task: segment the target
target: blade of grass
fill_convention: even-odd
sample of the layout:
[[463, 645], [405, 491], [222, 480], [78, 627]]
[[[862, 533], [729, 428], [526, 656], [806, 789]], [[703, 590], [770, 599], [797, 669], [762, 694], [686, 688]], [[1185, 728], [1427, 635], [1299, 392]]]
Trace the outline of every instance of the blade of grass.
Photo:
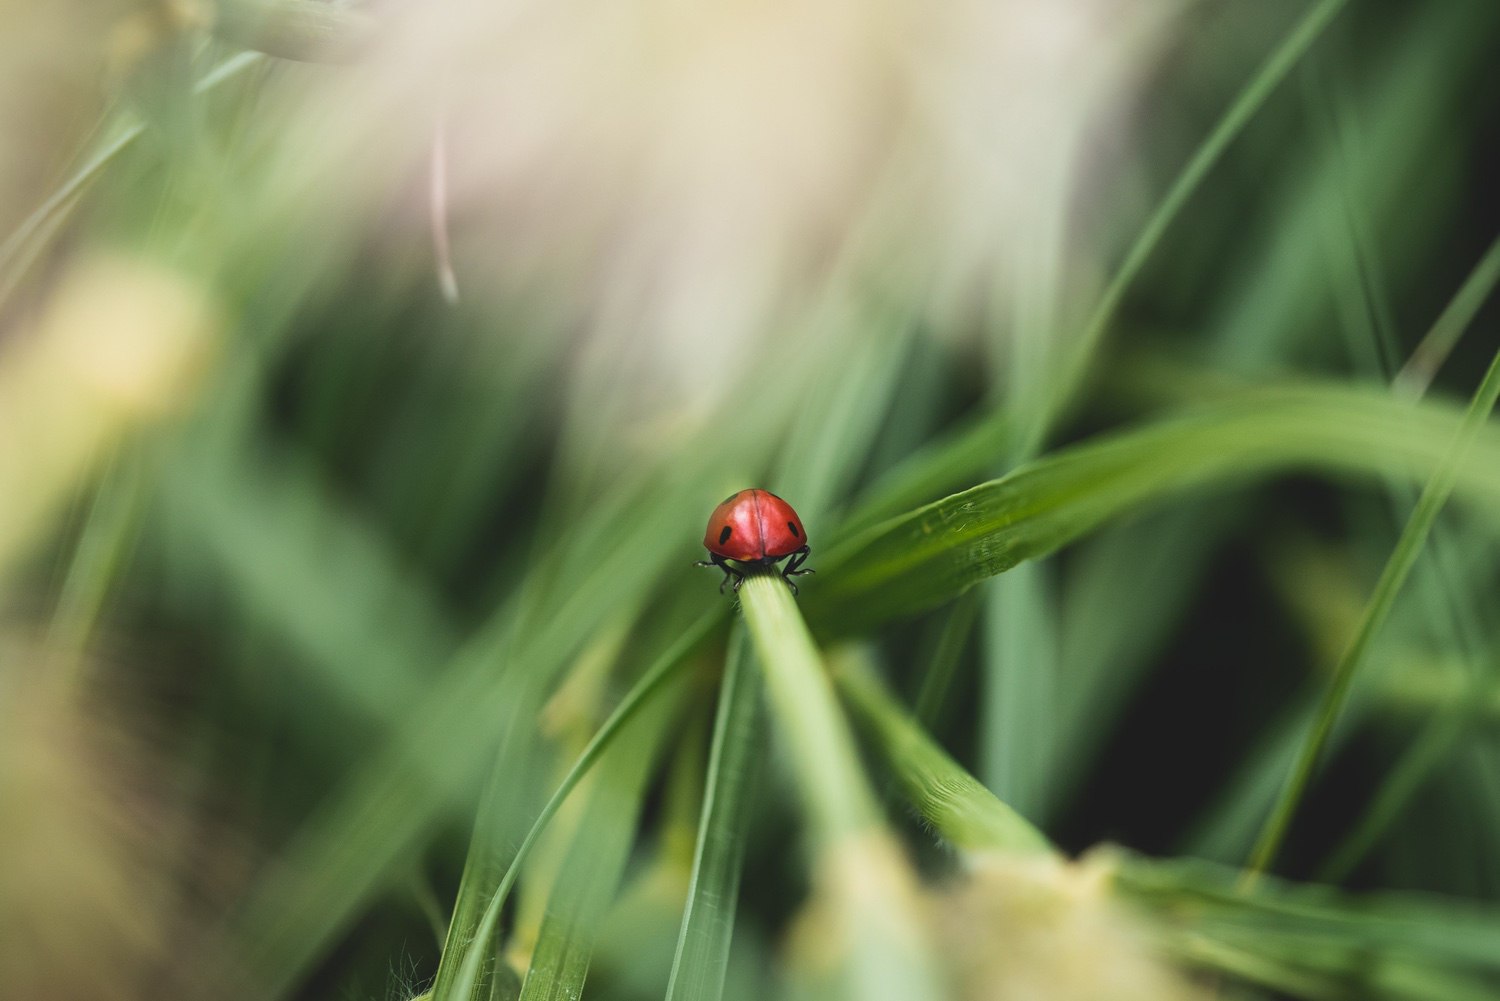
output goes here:
[[1424, 489], [1376, 585], [1355, 632], [1334, 671], [1311, 732], [1307, 734], [1291, 773], [1247, 861], [1250, 878], [1270, 868], [1290, 825], [1294, 813], [1318, 763], [1372, 638], [1385, 620], [1438, 515], [1454, 489], [1464, 459], [1500, 395], [1500, 353], [1496, 354], [1485, 374], [1444, 457]]
[[[1221, 782], [1216, 798], [1201, 818], [1192, 825], [1180, 842], [1183, 853], [1221, 863], [1239, 862], [1249, 852], [1262, 819], [1268, 814], [1296, 758], [1299, 738], [1310, 728], [1315, 717], [1316, 696], [1310, 693], [1299, 697], [1259, 730], [1254, 744], [1235, 771]], [[1357, 701], [1334, 736], [1336, 746], [1344, 728], [1357, 722]]]
[[236, 437], [233, 449], [202, 443], [181, 450], [165, 464], [159, 482], [160, 530], [168, 537], [178, 576], [217, 579], [236, 596], [235, 612], [270, 630], [296, 653], [304, 673], [286, 696], [305, 700], [312, 691], [382, 726], [401, 715], [416, 696], [425, 667], [450, 655], [458, 641], [432, 589], [405, 574], [379, 531], [336, 499], [305, 462], [259, 437]]
[[[1469, 681], [1466, 696], [1438, 707], [1345, 840], [1321, 870], [1322, 879], [1341, 882], [1375, 844], [1381, 834], [1402, 811], [1409, 798], [1420, 788], [1426, 776], [1446, 755], [1484, 708], [1482, 677]], [[1395, 386], [1396, 392], [1420, 397], [1438, 367], [1500, 281], [1500, 237], [1496, 239], [1449, 302], [1398, 377]], [[1466, 649], [1474, 650], [1478, 628], [1463, 615], [1467, 598], [1456, 583], [1451, 567], [1444, 565], [1442, 598], [1452, 611]], [[1418, 361], [1424, 350], [1430, 355]]]
[[926, 661], [921, 688], [914, 703], [914, 715], [921, 726], [931, 727], [935, 725], [944, 704], [963, 651], [971, 636], [980, 607], [978, 593], [971, 591], [959, 596], [954, 602], [943, 621], [932, 654]]
[[[1252, 476], [1294, 468], [1397, 475], [1430, 474], [1443, 459], [1442, 441], [1450, 441], [1459, 423], [1444, 406], [1400, 404], [1370, 392], [1318, 387], [1251, 391], [1179, 417], [1064, 450], [1012, 473], [886, 522], [831, 548], [821, 561], [820, 574], [805, 585], [808, 616], [821, 630], [852, 633], [938, 605], [978, 582], [1026, 560], [1050, 553], [1111, 519], [1151, 501], [1194, 488], [1242, 481]], [[1477, 444], [1476, 461], [1458, 469], [1456, 484], [1465, 494], [1493, 499], [1500, 490], [1500, 441], [1491, 433]]]
[[1017, 566], [986, 589], [983, 639], [984, 664], [980, 708], [980, 776], [997, 795], [1033, 821], [1044, 822], [1054, 804], [1055, 789], [1046, 783], [1046, 767], [1054, 752], [1055, 731], [1052, 725], [1060, 698], [1054, 566], [1042, 560]]
[[[1500, 915], [1466, 901], [1448, 901], [1438, 897], [1385, 894], [1354, 897], [1324, 886], [1285, 883], [1268, 876], [1246, 891], [1234, 870], [1197, 861], [1156, 861], [1125, 854], [1115, 869], [1121, 895], [1151, 913], [1170, 947], [1208, 966], [1275, 988], [1279, 977], [1326, 985], [1326, 990], [1308, 996], [1453, 999], [1491, 996], [1495, 976], [1500, 975]], [[1207, 942], [1246, 959], [1232, 967], [1220, 966], [1214, 951], [1194, 953], [1193, 944]]]
[[1462, 286], [1445, 308], [1396, 377], [1395, 388], [1398, 394], [1411, 398], [1418, 398], [1425, 392], [1431, 381], [1500, 279], [1500, 236], [1496, 237]]
[[937, 997], [934, 972], [916, 916], [918, 910], [914, 877], [884, 826], [821, 659], [786, 583], [775, 576], [762, 574], [746, 578], [740, 592], [746, 623], [763, 671], [768, 699], [788, 749], [803, 803], [811, 822], [815, 887], [831, 910], [844, 994], [865, 1001]]
[[[722, 477], [722, 458], [706, 456], [642, 483], [624, 484], [598, 505], [610, 518], [584, 523], [543, 557], [554, 584], [533, 589], [531, 583], [493, 613], [429, 686], [427, 694], [396, 720], [388, 738], [303, 826], [272, 876], [256, 883], [235, 922], [246, 959], [270, 994], [288, 988], [352, 918], [393, 868], [398, 868], [449, 808], [473, 809], [468, 796], [494, 759], [496, 736], [531, 727], [547, 687], [583, 640], [619, 612], [626, 601], [622, 580], [652, 581], [670, 560], [687, 554], [661, 544], [701, 508], [705, 482]], [[611, 530], [621, 522], [634, 526], [628, 534]], [[517, 795], [525, 791], [517, 762]]]
[[637, 719], [617, 730], [614, 750], [596, 778], [556, 883], [548, 897], [546, 912], [521, 992], [521, 1001], [572, 1001], [582, 996], [599, 924], [617, 889], [635, 836], [637, 820], [643, 807], [652, 765], [663, 742], [672, 734], [668, 723], [681, 707], [684, 686], [678, 685], [642, 707]]
[[1342, 883], [1378, 842], [1382, 834], [1404, 813], [1409, 802], [1437, 766], [1448, 757], [1472, 724], [1487, 708], [1481, 684], [1473, 684], [1463, 698], [1451, 706], [1439, 706], [1389, 774], [1384, 777], [1377, 795], [1368, 805], [1343, 841], [1318, 872], [1319, 881], [1333, 884]]
[[[840, 379], [801, 405], [776, 469], [775, 482], [795, 504], [805, 522], [820, 521], [835, 499], [843, 495], [880, 428], [881, 419], [890, 409], [892, 399], [900, 389], [901, 362], [909, 339], [904, 315], [868, 317], [862, 325], [867, 332], [850, 340], [840, 359]], [[829, 321], [852, 327], [855, 321], [834, 315]]]
[[1189, 159], [1133, 241], [1069, 351], [1055, 390], [1043, 398], [1048, 410], [1017, 439], [1008, 414], [1000, 409], [896, 466], [872, 486], [844, 527], [850, 533], [878, 522], [990, 467], [1009, 449], [1020, 455], [1033, 455], [1052, 425], [1064, 415], [1086, 376], [1091, 360], [1124, 298], [1174, 220], [1233, 141], [1348, 1], [1322, 0], [1301, 19], [1247, 83]]
[[716, 609], [705, 614], [662, 654], [630, 690], [600, 728], [540, 812], [509, 863], [494, 892], [489, 897], [471, 935], [465, 935], [465, 925], [456, 914], [451, 924], [433, 990], [435, 1001], [467, 1001], [479, 986], [483, 959], [495, 953], [485, 944], [492, 942], [503, 904], [536, 840], [574, 788], [624, 728], [674, 675], [723, 615]]
[[748, 637], [740, 627], [731, 639], [716, 715], [705, 790], [701, 807], [690, 886], [666, 993], [667, 1001], [717, 1001], [723, 994], [743, 861], [760, 759], [758, 755], [764, 729], [761, 672], [754, 662]]
[[1046, 434], [1071, 404], [1086, 375], [1096, 349], [1128, 290], [1160, 242], [1162, 237], [1210, 171], [1274, 91], [1342, 9], [1347, 0], [1320, 0], [1301, 18], [1235, 98], [1178, 175], [1129, 248], [1068, 354], [1055, 390], [1042, 396], [1044, 412], [1025, 432], [1019, 444], [1022, 457], [1034, 455]]
[[[30, 263], [39, 255], [39, 246], [58, 230], [61, 221], [77, 204], [80, 197], [105, 168], [145, 132], [145, 124], [122, 116], [122, 122], [110, 137], [103, 140], [94, 152], [0, 244], [0, 302], [6, 301]], [[265, 59], [260, 53], [240, 53], [226, 59], [201, 78], [193, 88], [196, 95], [205, 94]]]
[[842, 656], [834, 663], [833, 676], [841, 695], [893, 774], [912, 807], [943, 838], [962, 850], [1043, 853], [1055, 851], [1047, 838], [1015, 810], [999, 799], [948, 755], [916, 721], [906, 714], [872, 672], [852, 657]]
[[143, 505], [145, 457], [138, 452], [128, 451], [114, 457], [89, 503], [88, 512], [59, 587], [57, 601], [47, 626], [46, 645], [54, 661], [54, 668], [66, 675], [70, 687], [81, 681], [86, 661], [84, 655], [109, 600], [111, 591], [135, 544]]

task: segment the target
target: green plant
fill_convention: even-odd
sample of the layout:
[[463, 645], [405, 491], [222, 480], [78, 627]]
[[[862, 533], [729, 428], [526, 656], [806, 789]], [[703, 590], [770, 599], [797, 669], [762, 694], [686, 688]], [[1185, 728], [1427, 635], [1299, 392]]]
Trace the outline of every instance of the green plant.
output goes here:
[[[1500, 7], [1319, 1], [1292, 11], [1246, 2], [1119, 15], [1083, 2], [1067, 17], [893, 4], [767, 9], [358, 10], [337, 3], [226, 1], [0, 12], [0, 137], [29, 152], [0, 168], [0, 928], [0, 980], [23, 995], [421, 996], [432, 1000], [1131, 997], [1481, 998], [1500, 990], [1494, 583], [1500, 476], [1493, 299], [1500, 257], [1491, 197]], [[753, 484], [787, 497], [806, 522], [815, 570], [795, 597], [776, 576], [752, 574], [733, 599], [689, 568], [714, 501]], [[1098, 122], [1129, 122], [1130, 143], [1107, 157]]]

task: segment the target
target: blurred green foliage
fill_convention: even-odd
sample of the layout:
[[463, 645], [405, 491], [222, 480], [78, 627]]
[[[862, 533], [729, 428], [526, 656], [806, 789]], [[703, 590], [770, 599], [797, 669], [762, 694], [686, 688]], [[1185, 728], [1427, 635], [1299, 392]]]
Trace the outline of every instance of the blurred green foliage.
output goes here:
[[[1500, 761], [1495, 744], [1500, 435], [1483, 399], [1469, 407], [1473, 441], [1454, 459], [1465, 409], [1497, 349], [1500, 5], [1358, 2], [1162, 5], [1146, 45], [1086, 3], [1059, 77], [1133, 53], [1129, 87], [958, 152], [901, 146], [868, 188], [837, 174], [807, 233], [836, 236], [767, 261], [709, 224], [745, 217], [804, 236], [801, 191], [750, 190], [730, 206], [698, 175], [739, 171], [673, 132], [639, 139], [651, 154], [617, 164], [589, 143], [632, 125], [530, 22], [480, 24], [512, 43], [534, 28], [537, 59], [468, 66], [461, 9], [428, 50], [401, 39], [402, 12], [309, 2], [119, 3], [89, 14], [0, 5], [0, 82], [22, 95], [1, 117], [0, 196], [0, 929], [0, 980], [20, 995], [513, 998], [1018, 997], [1035, 981], [1057, 997], [1500, 997]], [[799, 602], [755, 578], [741, 610], [692, 567], [704, 518], [724, 494], [755, 484], [794, 503], [814, 547]], [[1000, 209], [934, 225], [899, 182], [926, 170], [952, 184], [994, 170], [1018, 190], [1015, 232], [989, 233]], [[577, 90], [587, 138], [540, 178], [519, 170]], [[1279, 795], [1287, 824], [1269, 879], [1240, 878]], [[1041, 59], [983, 95], [999, 107], [1015, 87], [1051, 113]], [[501, 70], [558, 92], [483, 105]], [[723, 293], [723, 263], [749, 287], [774, 274], [764, 313]], [[830, 81], [887, 99], [829, 44]], [[992, 242], [979, 295], [963, 296], [965, 252]], [[934, 108], [974, 97], [924, 62]], [[709, 101], [710, 138], [761, 133]], [[1392, 551], [1415, 562], [1371, 604]], [[770, 177], [805, 135], [751, 164]], [[1022, 150], [1061, 148], [1043, 179]], [[1397, 548], [1424, 486], [1437, 497]], [[683, 340], [671, 319], [721, 317]]]

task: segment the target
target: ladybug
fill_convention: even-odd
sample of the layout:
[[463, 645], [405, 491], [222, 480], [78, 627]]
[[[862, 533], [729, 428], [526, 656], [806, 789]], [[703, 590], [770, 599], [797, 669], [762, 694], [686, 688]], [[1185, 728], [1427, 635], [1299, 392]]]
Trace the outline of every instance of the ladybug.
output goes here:
[[745, 571], [727, 561], [754, 567], [773, 567], [782, 559], [790, 558], [780, 572], [795, 594], [798, 590], [791, 577], [814, 573], [812, 569], [798, 569], [810, 553], [805, 530], [797, 513], [786, 501], [766, 490], [746, 489], [731, 495], [713, 510], [706, 528], [703, 543], [710, 555], [710, 561], [697, 561], [696, 566], [707, 567], [716, 566], [725, 572], [719, 592], [732, 577], [737, 592], [746, 575]]

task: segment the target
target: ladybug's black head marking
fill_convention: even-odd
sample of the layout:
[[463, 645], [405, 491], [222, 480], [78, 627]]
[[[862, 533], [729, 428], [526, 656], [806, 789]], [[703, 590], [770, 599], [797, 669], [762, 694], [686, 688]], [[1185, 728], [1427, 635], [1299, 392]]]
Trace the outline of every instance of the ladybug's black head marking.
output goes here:
[[733, 531], [732, 526], [725, 525], [720, 534], [718, 540], [719, 545], [725, 544], [730, 537]]
[[786, 524], [794, 537], [801, 537], [795, 524], [789, 520]]

